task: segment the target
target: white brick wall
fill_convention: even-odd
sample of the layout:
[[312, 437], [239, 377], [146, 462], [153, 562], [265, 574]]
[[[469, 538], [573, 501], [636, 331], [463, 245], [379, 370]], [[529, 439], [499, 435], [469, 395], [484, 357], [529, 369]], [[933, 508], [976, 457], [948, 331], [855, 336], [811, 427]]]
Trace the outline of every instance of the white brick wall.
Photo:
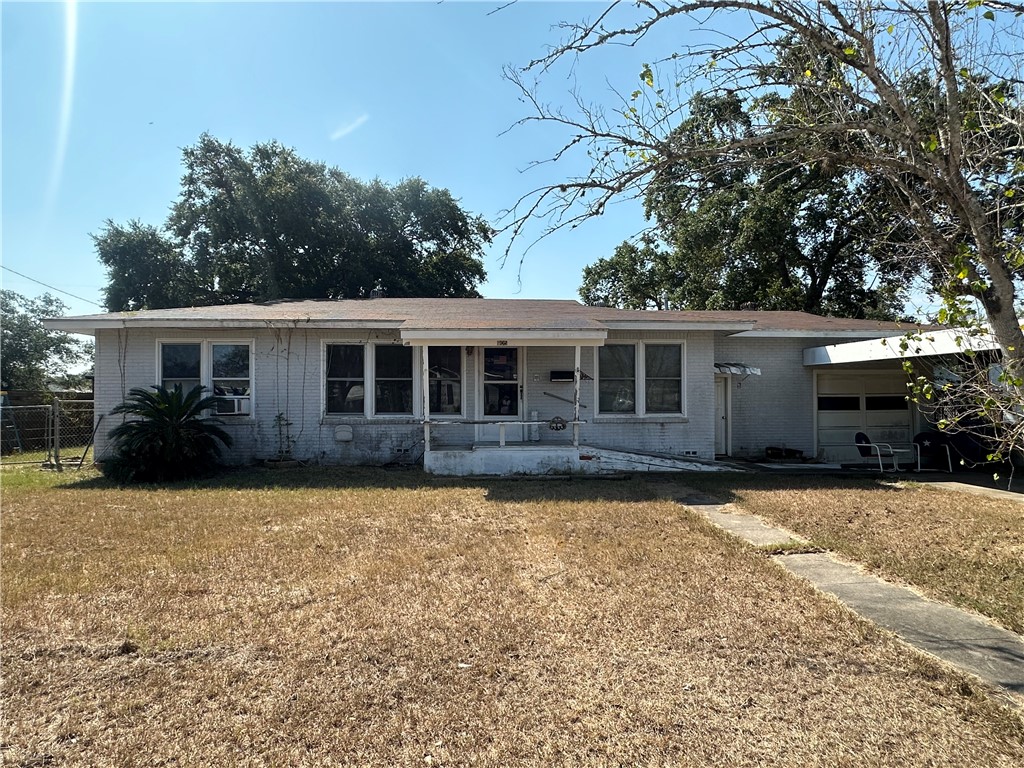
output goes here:
[[[148, 329], [101, 330], [96, 337], [95, 414], [104, 416], [96, 443], [97, 457], [109, 451], [108, 431], [118, 422], [109, 413], [131, 387], [147, 387], [157, 382], [157, 339], [254, 339], [253, 418], [228, 419], [228, 430], [235, 439], [231, 459], [241, 462], [273, 456], [278, 450], [277, 413], [282, 413], [291, 424], [292, 453], [301, 459], [334, 463], [384, 463], [421, 454], [423, 430], [417, 419], [369, 420], [361, 416], [323, 416], [324, 390], [322, 355], [324, 342], [397, 341], [395, 332], [329, 332], [299, 328], [284, 330], [177, 332]], [[686, 341], [686, 417], [609, 418], [596, 414], [595, 381], [582, 382], [581, 442], [586, 445], [681, 455], [691, 451], [701, 458], [714, 457], [714, 362], [737, 362], [760, 367], [762, 376], [730, 377], [732, 408], [732, 453], [737, 456], [761, 456], [768, 445], [813, 452], [813, 370], [803, 365], [802, 350], [830, 342], [825, 338], [773, 339], [715, 338], [711, 331], [687, 334], [612, 332], [608, 341]], [[524, 418], [536, 412], [539, 419], [572, 418], [572, 404], [544, 394], [549, 393], [572, 400], [573, 384], [550, 381], [550, 371], [573, 369], [573, 347], [532, 347], [526, 353]], [[476, 418], [478, 352], [465, 358], [463, 393], [466, 417]], [[436, 444], [467, 445], [473, 441], [475, 428], [462, 426], [435, 429]], [[571, 430], [557, 433], [542, 426], [536, 431], [540, 442], [556, 443], [571, 440]], [[582, 348], [582, 370], [592, 377], [595, 373], [595, 348]], [[335, 441], [335, 426], [352, 425], [354, 439], [350, 442]]]
[[[655, 332], [630, 333], [620, 331], [609, 333], [608, 342], [645, 341], [686, 341], [686, 414], [684, 418], [648, 416], [629, 419], [597, 415], [593, 382], [589, 382], [587, 419], [593, 422], [584, 427], [580, 437], [583, 444], [598, 447], [683, 455], [691, 452], [699, 458], [714, 459], [714, 368], [713, 335], [709, 332], [692, 332], [684, 335]], [[595, 350], [590, 350], [590, 368], [583, 367], [593, 375]]]
[[[423, 430], [417, 419], [367, 419], [362, 416], [324, 415], [323, 344], [333, 342], [394, 341], [399, 337], [393, 332], [329, 332], [298, 327], [290, 329], [179, 331], [144, 329], [102, 330], [96, 335], [96, 367], [95, 394], [97, 415], [106, 414], [97, 438], [97, 457], [109, 451], [108, 431], [118, 422], [109, 413], [132, 387], [149, 387], [157, 382], [157, 340], [254, 340], [252, 416], [224, 419], [235, 441], [229, 459], [239, 463], [276, 455], [279, 443], [275, 417], [280, 413], [291, 423], [292, 455], [304, 460], [346, 464], [384, 463], [421, 454]], [[711, 333], [692, 333], [687, 336], [648, 333], [612, 335], [612, 340], [686, 340], [686, 417], [614, 419], [596, 416], [595, 381], [583, 381], [581, 391], [581, 418], [589, 423], [581, 427], [581, 442], [586, 445], [677, 454], [693, 451], [702, 458], [713, 458], [713, 339]], [[573, 384], [549, 381], [551, 370], [572, 370], [575, 350], [571, 347], [532, 347], [526, 353], [524, 418], [529, 418], [534, 410], [542, 420], [572, 417], [572, 405], [544, 394], [548, 392], [572, 400]], [[478, 352], [465, 358], [463, 389], [466, 417], [476, 418]], [[474, 427], [437, 428], [434, 432], [438, 444], [471, 444]], [[543, 427], [536, 431], [541, 442], [565, 442], [571, 439], [571, 430], [556, 432]], [[582, 371], [593, 377], [595, 370], [595, 349], [582, 348]], [[335, 441], [335, 426], [351, 425], [354, 439], [347, 443]]]
[[[737, 338], [721, 337], [716, 340], [714, 362], [744, 363], [761, 369], [761, 376], [742, 377], [734, 375], [729, 378], [732, 406], [732, 455], [740, 457], [762, 457], [767, 446], [791, 448], [804, 451], [806, 456], [813, 456], [815, 443], [814, 426], [813, 368], [803, 366], [803, 349], [836, 343], [835, 338]], [[878, 365], [858, 364], [857, 369], [899, 370], [897, 364], [883, 363]]]
[[759, 338], [744, 339], [720, 338], [716, 344], [714, 362], [744, 363], [761, 369], [761, 375], [745, 377], [733, 375], [729, 379], [732, 407], [732, 455], [737, 456], [762, 456], [767, 445], [798, 449], [809, 455], [813, 453], [813, 381], [812, 370], [803, 366], [803, 349], [829, 342], [815, 339]]
[[[97, 333], [95, 397], [97, 414], [107, 414], [97, 437], [96, 455], [102, 457], [109, 449], [108, 433], [121, 417], [110, 416], [110, 410], [123, 400], [124, 394], [133, 387], [149, 387], [157, 382], [157, 340], [254, 339], [252, 417], [227, 417], [225, 428], [235, 440], [228, 457], [239, 464], [277, 454], [280, 443], [276, 417], [280, 412], [289, 423], [293, 456], [306, 460], [345, 463], [386, 463], [402, 456], [397, 449], [404, 449], [414, 456], [422, 449], [422, 426], [410, 419], [368, 422], [364, 417], [323, 417], [324, 389], [321, 357], [324, 342], [353, 342], [396, 340], [394, 333], [323, 332], [298, 328], [281, 330], [160, 331], [135, 329]], [[334, 435], [337, 424], [352, 424], [354, 439], [350, 442], [335, 442]]]

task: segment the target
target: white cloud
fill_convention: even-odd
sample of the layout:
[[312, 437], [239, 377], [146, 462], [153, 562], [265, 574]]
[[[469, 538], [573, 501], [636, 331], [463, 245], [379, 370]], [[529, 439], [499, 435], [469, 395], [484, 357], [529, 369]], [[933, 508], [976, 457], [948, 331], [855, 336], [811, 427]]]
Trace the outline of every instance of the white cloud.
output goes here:
[[369, 114], [364, 113], [354, 120], [338, 127], [330, 136], [330, 141], [336, 141], [350, 134], [356, 130], [369, 120]]

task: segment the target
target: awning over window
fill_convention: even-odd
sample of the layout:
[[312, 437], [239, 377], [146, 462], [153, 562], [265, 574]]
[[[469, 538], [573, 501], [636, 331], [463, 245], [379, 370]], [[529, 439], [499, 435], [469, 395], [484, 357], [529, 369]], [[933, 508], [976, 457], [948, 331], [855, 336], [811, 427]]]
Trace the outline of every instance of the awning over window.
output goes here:
[[754, 375], [761, 375], [761, 369], [740, 363], [714, 363], [715, 372], [726, 374], [741, 375], [745, 376]]

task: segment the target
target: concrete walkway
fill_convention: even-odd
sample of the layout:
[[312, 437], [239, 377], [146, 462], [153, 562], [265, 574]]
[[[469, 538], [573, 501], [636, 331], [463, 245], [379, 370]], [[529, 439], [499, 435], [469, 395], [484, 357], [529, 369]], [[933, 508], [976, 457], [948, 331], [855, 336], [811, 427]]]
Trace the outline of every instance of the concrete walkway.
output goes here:
[[[909, 588], [896, 585], [865, 572], [860, 566], [843, 561], [828, 553], [776, 554], [773, 559], [792, 573], [807, 580], [820, 590], [834, 596], [858, 614], [895, 634], [913, 646], [1020, 697], [1024, 696], [1024, 638], [975, 615], [920, 595]], [[687, 498], [679, 502], [702, 515], [715, 525], [753, 545], [764, 548], [791, 548], [807, 541], [784, 529], [768, 525], [758, 516], [734, 511], [730, 506], [715, 504], [701, 498]], [[1018, 706], [1024, 705], [1024, 697], [1015, 700]]]

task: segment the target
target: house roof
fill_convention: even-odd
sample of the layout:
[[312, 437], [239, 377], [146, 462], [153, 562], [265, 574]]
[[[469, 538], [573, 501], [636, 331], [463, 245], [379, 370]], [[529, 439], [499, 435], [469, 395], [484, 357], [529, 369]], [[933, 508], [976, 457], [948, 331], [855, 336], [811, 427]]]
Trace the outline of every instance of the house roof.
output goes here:
[[720, 311], [642, 311], [588, 306], [569, 300], [499, 299], [386, 298], [345, 300], [283, 300], [270, 302], [151, 310], [51, 318], [44, 323], [50, 329], [89, 334], [105, 328], [148, 327], [187, 329], [283, 327], [336, 328], [398, 328], [404, 339], [421, 343], [431, 339], [484, 338], [500, 335], [515, 339], [542, 338], [585, 339], [600, 343], [611, 329], [640, 330], [707, 330], [745, 336], [821, 336], [874, 338], [905, 333], [907, 328], [897, 323], [824, 317], [798, 312]]

